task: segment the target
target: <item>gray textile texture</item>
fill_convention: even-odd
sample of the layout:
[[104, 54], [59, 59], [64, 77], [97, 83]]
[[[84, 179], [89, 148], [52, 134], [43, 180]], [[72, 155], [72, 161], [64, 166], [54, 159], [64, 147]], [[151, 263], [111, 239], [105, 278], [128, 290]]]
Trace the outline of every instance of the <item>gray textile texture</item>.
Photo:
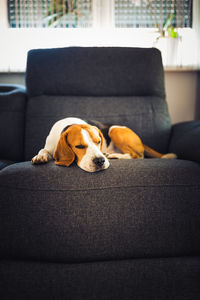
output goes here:
[[0, 176], [2, 199], [0, 203], [0, 210], [2, 214], [0, 222], [0, 234], [1, 238], [0, 251], [1, 256], [5, 258], [70, 262], [81, 262], [101, 260], [139, 258], [188, 256], [197, 255], [200, 250], [200, 220], [199, 216], [200, 206], [199, 196], [200, 192], [200, 169], [197, 163], [179, 160], [147, 159], [143, 160], [112, 160], [110, 168], [104, 171], [90, 174], [82, 170], [75, 165], [68, 168], [56, 166], [53, 162], [39, 166], [33, 166], [29, 162], [12, 165], [1, 171]]
[[7, 160], [1, 159], [0, 160], [0, 170], [10, 165], [15, 163], [15, 162]]
[[[0, 299], [5, 300], [56, 300], [196, 300], [200, 299], [200, 175], [199, 152], [193, 150], [199, 146], [199, 124], [191, 123], [173, 127], [172, 136], [170, 119], [165, 98], [163, 69], [160, 52], [155, 49], [93, 47], [89, 48], [71, 47], [71, 48], [31, 50], [28, 55], [26, 76], [27, 88], [27, 97], [24, 90], [14, 91], [16, 87], [0, 86], [0, 140], [7, 143], [0, 143], [0, 189]], [[77, 117], [118, 125], [126, 125], [139, 134], [143, 142], [161, 152], [165, 153], [169, 150], [176, 152], [181, 158], [190, 160], [149, 159], [139, 160], [112, 160], [110, 166], [107, 170], [95, 173], [89, 173], [82, 170], [74, 164], [69, 167], [56, 166], [53, 162], [42, 165], [33, 165], [29, 162], [9, 164], [13, 161], [29, 160], [44, 146], [45, 140], [53, 124], [57, 121], [67, 117]]]
[[196, 121], [192, 121], [175, 124], [172, 128], [172, 132], [170, 142], [170, 151], [171, 151], [177, 154], [179, 158], [184, 159], [200, 162], [200, 120]]
[[24, 153], [24, 127], [25, 111], [26, 97], [25, 90], [22, 86], [14, 85], [0, 85], [0, 158], [9, 160], [18, 161], [22, 161]]
[[31, 50], [28, 54], [26, 78], [27, 91], [29, 96], [48, 95], [63, 95], [86, 96], [159, 96], [164, 97], [164, 90], [163, 69], [160, 51], [154, 48], [148, 48], [92, 47], [67, 47], [69, 48]]
[[[90, 300], [130, 300], [134, 299], [141, 300], [198, 300], [200, 293], [200, 287], [198, 278], [200, 278], [200, 257], [178, 257], [176, 258], [155, 258], [147, 259], [95, 262], [92, 263], [70, 264], [30, 261], [2, 261], [0, 264], [0, 272], [2, 276], [1, 282], [3, 289], [0, 289], [0, 298], [4, 300], [18, 299], [23, 300], [29, 300], [44, 299], [53, 300], [57, 299], [62, 300], [81, 300], [85, 299]], [[15, 296], [20, 294], [20, 298]]]
[[66, 96], [45, 96], [32, 97], [28, 100], [27, 107], [26, 129], [25, 150], [25, 159], [29, 160], [44, 146], [46, 138], [51, 128], [55, 122], [63, 118], [70, 117], [79, 117], [85, 119], [91, 119], [115, 125], [122, 125], [130, 127], [133, 130], [141, 137], [143, 142], [161, 152], [166, 153], [168, 150], [169, 139], [171, 126], [167, 105], [164, 99], [165, 98], [145, 96], [147, 97], [137, 97], [133, 96], [125, 97], [88, 97]]

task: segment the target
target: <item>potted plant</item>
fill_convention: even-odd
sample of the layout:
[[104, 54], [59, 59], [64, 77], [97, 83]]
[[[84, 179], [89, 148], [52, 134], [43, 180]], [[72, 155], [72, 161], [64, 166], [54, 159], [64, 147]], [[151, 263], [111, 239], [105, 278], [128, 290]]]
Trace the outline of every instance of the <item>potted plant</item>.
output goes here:
[[180, 63], [178, 56], [178, 54], [181, 38], [179, 35], [175, 26], [175, 0], [172, 0], [171, 3], [170, 12], [163, 22], [159, 22], [158, 18], [153, 9], [152, 2], [152, 0], [132, 0], [133, 5], [140, 6], [144, 1], [146, 5], [149, 10], [151, 18], [153, 21], [155, 25], [156, 29], [156, 38], [154, 41], [153, 46], [157, 48], [161, 51], [164, 65], [172, 66], [176, 65]]
[[52, 0], [49, 5], [48, 8], [47, 14], [44, 20], [45, 23], [48, 23], [48, 27], [77, 27], [78, 21], [80, 14], [78, 11], [78, 7], [77, 0], [64, 0], [66, 1], [60, 0]]

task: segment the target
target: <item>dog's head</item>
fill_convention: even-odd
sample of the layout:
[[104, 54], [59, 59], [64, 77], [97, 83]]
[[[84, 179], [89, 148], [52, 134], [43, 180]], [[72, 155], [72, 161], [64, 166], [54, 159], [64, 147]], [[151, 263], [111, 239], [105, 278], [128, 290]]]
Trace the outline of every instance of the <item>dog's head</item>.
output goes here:
[[76, 158], [77, 165], [82, 169], [89, 172], [94, 172], [109, 168], [109, 162], [107, 158], [103, 154], [101, 151], [103, 142], [103, 136], [101, 132], [97, 127], [89, 125], [71, 125], [68, 129], [61, 134], [59, 141], [55, 150], [54, 155], [55, 163], [58, 165], [70, 166]]

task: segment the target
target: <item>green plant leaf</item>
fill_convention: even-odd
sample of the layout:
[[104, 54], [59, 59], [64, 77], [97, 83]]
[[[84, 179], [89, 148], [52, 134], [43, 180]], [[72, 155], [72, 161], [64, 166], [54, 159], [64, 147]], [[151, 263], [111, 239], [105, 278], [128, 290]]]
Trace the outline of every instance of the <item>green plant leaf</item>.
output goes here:
[[169, 36], [173, 38], [177, 38], [178, 37], [178, 33], [175, 31], [173, 26], [169, 28], [168, 27], [168, 32]]

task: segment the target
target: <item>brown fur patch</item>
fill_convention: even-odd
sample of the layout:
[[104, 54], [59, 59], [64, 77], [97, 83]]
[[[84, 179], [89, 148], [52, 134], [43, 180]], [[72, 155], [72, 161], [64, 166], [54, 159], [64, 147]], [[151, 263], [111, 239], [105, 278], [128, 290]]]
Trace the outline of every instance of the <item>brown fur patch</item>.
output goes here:
[[109, 135], [111, 138], [116, 147], [122, 151], [123, 153], [127, 153], [131, 155], [132, 158], [142, 158], [144, 155], [144, 148], [143, 144], [141, 140], [137, 134], [127, 127], [117, 127], [117, 126], [110, 129]]
[[59, 165], [70, 166], [73, 162], [75, 158], [75, 155], [71, 148], [66, 141], [67, 136], [68, 132], [66, 130], [65, 132], [61, 134], [59, 141], [56, 148], [53, 156], [55, 160], [55, 164]]
[[[75, 154], [77, 158], [78, 163], [83, 157], [86, 153], [87, 148], [88, 146], [85, 142], [83, 137], [81, 133], [81, 128], [82, 130], [84, 125], [72, 125], [68, 130], [68, 135], [67, 139], [68, 143]], [[76, 148], [77, 145], [81, 145], [86, 147], [84, 149], [80, 149]]]

